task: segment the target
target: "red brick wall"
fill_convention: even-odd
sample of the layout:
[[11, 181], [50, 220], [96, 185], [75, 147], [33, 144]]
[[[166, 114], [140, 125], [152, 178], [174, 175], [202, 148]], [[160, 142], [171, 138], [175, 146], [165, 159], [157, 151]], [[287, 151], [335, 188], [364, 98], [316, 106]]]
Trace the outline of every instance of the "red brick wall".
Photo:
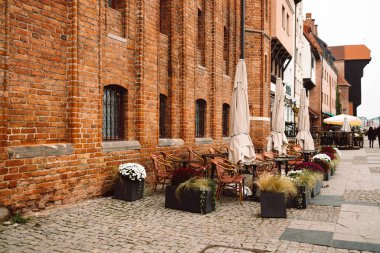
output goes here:
[[[344, 114], [349, 114], [350, 110], [349, 97], [349, 86], [339, 86], [339, 92], [340, 90], [339, 97], [341, 104], [341, 113]], [[352, 115], [351, 113], [350, 115]]]
[[37, 1], [16, 1], [8, 3], [9, 18], [8, 23], [9, 34], [8, 43], [8, 81], [5, 88], [9, 95], [8, 114], [8, 137], [9, 145], [18, 145], [67, 141], [67, 114], [66, 109], [67, 103], [66, 90], [67, 60], [68, 56], [67, 39], [63, 36], [67, 34], [68, 24], [67, 14], [68, 10], [67, 2], [62, 0], [54, 0], [47, 5]]
[[321, 60], [317, 60], [316, 63], [316, 68], [315, 72], [316, 78], [315, 82], [315, 87], [310, 90], [309, 95], [309, 108], [311, 108], [314, 112], [318, 113], [318, 119], [313, 119], [311, 123], [311, 130], [318, 131], [322, 130], [321, 129], [322, 123], [322, 117], [321, 113], [322, 109], [322, 96], [322, 92], [321, 94], [322, 88], [321, 89], [322, 81], [322, 73], [323, 69]]
[[[86, 0], [61, 0], [43, 1], [32, 0], [27, 2], [21, 1], [9, 1], [8, 20], [9, 38], [5, 40], [9, 46], [2, 54], [1, 70], [8, 79], [1, 83], [0, 100], [0, 133], [6, 133], [0, 144], [0, 171], [0, 204], [16, 209], [44, 208], [50, 205], [65, 203], [100, 195], [112, 189], [114, 173], [113, 169], [122, 162], [138, 162], [147, 167], [149, 182], [152, 178], [152, 170], [148, 155], [161, 151], [183, 153], [188, 145], [196, 146], [203, 153], [208, 147], [223, 145], [222, 132], [222, 103], [230, 103], [234, 72], [239, 52], [239, 36], [235, 36], [239, 28], [239, 0], [231, 1], [230, 16], [231, 37], [230, 44], [231, 69], [229, 77], [223, 75], [223, 23], [225, 19], [223, 9], [226, 1], [206, 1], [206, 60], [204, 68], [199, 68], [196, 59], [196, 1], [171, 1], [170, 10], [172, 19], [167, 44], [168, 50], [162, 50], [159, 20], [159, 1], [127, 1], [125, 27], [125, 37], [113, 28], [119, 24], [110, 24], [112, 12], [106, 5], [106, 1]], [[114, 84], [124, 87], [127, 91], [125, 140], [139, 141], [141, 146], [139, 150], [104, 152], [102, 148], [102, 108], [103, 86]], [[185, 147], [158, 147], [158, 113], [160, 92], [166, 92], [169, 98], [171, 111], [171, 137], [184, 139]], [[72, 154], [53, 156], [41, 155], [29, 158], [12, 157], [7, 150], [32, 144], [39, 145], [48, 143], [70, 143], [75, 150]], [[206, 137], [212, 137], [214, 143], [209, 145], [195, 145], [194, 120], [195, 100], [200, 98], [207, 100]], [[7, 18], [2, 10], [0, 21], [3, 25]], [[6, 70], [4, 54], [8, 55], [9, 70]], [[0, 36], [4, 37], [5, 31], [2, 25]]]
[[[251, 130], [250, 132], [255, 148], [264, 148], [266, 145], [266, 139], [270, 132], [270, 64], [271, 58], [270, 29], [270, 12], [267, 19], [265, 12], [271, 10], [271, 6], [265, 7], [265, 0], [248, 0], [246, 3], [246, 43], [245, 41], [247, 72], [248, 78], [250, 111], [254, 120], [251, 121]], [[267, 58], [267, 65], [265, 69], [265, 58]]]

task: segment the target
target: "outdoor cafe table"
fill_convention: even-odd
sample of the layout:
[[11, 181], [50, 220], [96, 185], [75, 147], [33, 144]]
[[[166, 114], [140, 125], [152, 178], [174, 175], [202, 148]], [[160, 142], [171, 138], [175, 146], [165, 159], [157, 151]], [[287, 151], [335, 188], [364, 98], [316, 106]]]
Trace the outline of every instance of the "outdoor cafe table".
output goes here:
[[303, 151], [299, 151], [303, 154], [303, 158], [305, 162], [308, 162], [311, 155], [312, 155], [317, 152], [314, 150], [301, 150]]
[[197, 160], [190, 160], [186, 158], [182, 158], [184, 159], [173, 159], [174, 163], [175, 162], [181, 163], [183, 167], [188, 167], [188, 164], [191, 163], [202, 163], [201, 161]]
[[274, 158], [275, 163], [276, 162], [279, 174], [281, 174], [281, 166], [283, 162], [285, 165], [285, 172], [287, 175], [289, 167], [288, 166], [288, 161], [294, 160], [297, 157], [293, 156], [283, 156], [285, 157], [280, 157]]
[[[228, 152], [224, 153], [218, 153], [214, 154], [210, 153], [206, 154], [202, 154], [202, 157], [206, 160], [208, 159], [206, 158], [214, 159], [216, 157], [226, 157], [228, 156]], [[213, 179], [214, 179], [215, 169], [216, 171], [215, 165], [213, 164], [211, 165], [211, 169], [210, 178]]]

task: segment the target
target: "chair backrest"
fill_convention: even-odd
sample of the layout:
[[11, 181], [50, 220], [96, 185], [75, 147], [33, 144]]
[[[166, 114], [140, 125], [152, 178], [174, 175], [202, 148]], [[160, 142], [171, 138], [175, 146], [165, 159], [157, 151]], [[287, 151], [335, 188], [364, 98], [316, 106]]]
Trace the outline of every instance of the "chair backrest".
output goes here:
[[[239, 174], [238, 173], [239, 165], [231, 163], [231, 162], [224, 158], [220, 157], [214, 157], [216, 158], [212, 159], [212, 163], [215, 165], [216, 169], [217, 176], [219, 179], [227, 175], [227, 173], [227, 171], [235, 175]], [[228, 176], [232, 176], [230, 175], [228, 175]]]
[[153, 154], [149, 157], [151, 157], [153, 165], [155, 175], [157, 176], [158, 174], [163, 173], [170, 172], [174, 170], [174, 166], [170, 163], [166, 161], [162, 158], [160, 156], [154, 155]]
[[[228, 147], [222, 147], [219, 149], [212, 147], [210, 147], [209, 150], [210, 153], [213, 154], [222, 154], [228, 152]], [[226, 151], [223, 151], [224, 150]]]
[[260, 154], [256, 153], [255, 156], [256, 156], [256, 160], [263, 161], [265, 161], [264, 155], [262, 154]]
[[267, 152], [263, 152], [263, 155], [265, 159], [273, 160], [273, 159], [277, 157], [277, 156], [278, 155], [273, 152], [269, 151]]
[[207, 160], [203, 158], [201, 154], [196, 150], [193, 148], [189, 146], [188, 148], [189, 152], [189, 160], [198, 160], [203, 163], [206, 164], [207, 162]]
[[177, 161], [181, 160], [181, 158], [171, 154], [169, 154], [165, 152], [162, 151], [160, 152], [163, 157], [165, 161], [172, 162], [179, 162]]

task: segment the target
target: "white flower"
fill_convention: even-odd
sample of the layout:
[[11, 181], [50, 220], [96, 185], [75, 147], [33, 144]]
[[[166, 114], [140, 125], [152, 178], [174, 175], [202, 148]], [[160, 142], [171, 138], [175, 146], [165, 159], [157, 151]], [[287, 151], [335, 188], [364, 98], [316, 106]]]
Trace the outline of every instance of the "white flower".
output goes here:
[[119, 174], [120, 174], [127, 177], [131, 180], [138, 180], [140, 181], [146, 177], [146, 172], [143, 166], [139, 164], [135, 163], [124, 163], [119, 166]]
[[335, 149], [339, 157], [341, 157], [341, 153], [339, 149], [338, 148], [334, 148], [334, 151]]
[[328, 155], [321, 153], [319, 154], [318, 154], [314, 156], [313, 155], [312, 161], [314, 161], [314, 159], [318, 159], [323, 160], [327, 162], [331, 162], [331, 159]]

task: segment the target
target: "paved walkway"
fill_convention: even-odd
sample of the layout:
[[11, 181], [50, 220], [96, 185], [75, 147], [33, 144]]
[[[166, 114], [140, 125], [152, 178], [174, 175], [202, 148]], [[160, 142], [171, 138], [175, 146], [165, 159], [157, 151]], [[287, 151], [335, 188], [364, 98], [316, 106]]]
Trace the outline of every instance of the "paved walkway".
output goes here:
[[85, 201], [74, 205], [65, 206], [34, 214], [29, 222], [24, 225], [0, 226], [0, 252], [208, 252], [229, 252], [233, 253], [258, 252], [359, 252], [355, 250], [380, 251], [380, 148], [366, 149], [351, 151], [342, 151], [342, 161], [331, 181], [326, 182], [322, 192], [306, 210], [288, 209], [288, 219], [263, 219], [258, 217], [260, 203], [245, 201], [241, 206], [235, 198], [224, 197], [218, 203], [216, 211], [205, 215], [195, 214], [164, 208], [164, 197], [162, 192], [146, 197], [142, 200], [129, 203], [109, 198], [103, 198]]

